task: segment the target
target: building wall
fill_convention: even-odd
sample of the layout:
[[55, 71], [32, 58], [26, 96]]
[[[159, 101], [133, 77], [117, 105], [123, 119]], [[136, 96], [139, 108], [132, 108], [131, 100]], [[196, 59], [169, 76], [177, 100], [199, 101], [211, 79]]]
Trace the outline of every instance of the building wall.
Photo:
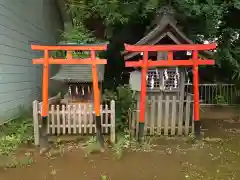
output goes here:
[[56, 43], [59, 36], [59, 31], [62, 27], [61, 17], [54, 0], [0, 0], [0, 124], [15, 117], [19, 111], [19, 107], [22, 105], [26, 106], [31, 106], [33, 100], [40, 98], [41, 88], [41, 75], [42, 70], [41, 65], [32, 65], [32, 58], [38, 57], [43, 54], [39, 52], [33, 52], [30, 47], [30, 43]]

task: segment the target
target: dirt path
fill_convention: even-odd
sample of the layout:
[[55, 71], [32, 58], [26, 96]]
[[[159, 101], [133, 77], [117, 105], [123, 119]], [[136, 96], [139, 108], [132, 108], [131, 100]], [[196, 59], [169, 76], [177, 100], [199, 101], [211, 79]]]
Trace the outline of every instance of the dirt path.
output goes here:
[[193, 145], [182, 140], [160, 140], [161, 144], [155, 147], [153, 152], [125, 152], [121, 160], [115, 160], [113, 154], [109, 152], [87, 156], [86, 158], [83, 150], [77, 149], [71, 152], [65, 153], [62, 157], [58, 157], [55, 159], [49, 159], [41, 157], [36, 154], [34, 157], [35, 162], [28, 167], [22, 168], [17, 168], [0, 171], [0, 180], [11, 180], [15, 179], [22, 180], [75, 180], [79, 179], [84, 180], [100, 180], [102, 175], [106, 175], [108, 179], [115, 180], [152, 180], [157, 179], [174, 180], [195, 179], [193, 180], [208, 179], [240, 179], [240, 161], [239, 154], [236, 150], [239, 143], [232, 146], [232, 142], [228, 141], [224, 144], [217, 142]]
[[[175, 156], [166, 157], [157, 153], [129, 153], [124, 155], [124, 158], [118, 161], [112, 160], [112, 156], [108, 154], [94, 155], [91, 158], [85, 159], [82, 152], [76, 151], [65, 155], [64, 157], [58, 158], [54, 160], [49, 161], [40, 159], [37, 159], [37, 163], [28, 168], [20, 169], [13, 169], [5, 171], [0, 173], [0, 180], [11, 180], [15, 179], [30, 180], [43, 180], [47, 179], [52, 180], [73, 180], [77, 179], [86, 180], [99, 180], [101, 175], [105, 175], [109, 178], [116, 180], [129, 180], [136, 179], [140, 180], [151, 179], [174, 179], [174, 177], [182, 177], [179, 179], [183, 179], [183, 174], [180, 173], [180, 162], [176, 162]], [[171, 167], [171, 170], [162, 170], [167, 167]]]
[[35, 152], [33, 156], [34, 162], [29, 167], [0, 170], [0, 180], [100, 180], [102, 175], [107, 176], [107, 179], [116, 180], [152, 180], [156, 179], [173, 180], [226, 180], [240, 179], [240, 120], [227, 119], [219, 121], [214, 120], [210, 121], [204, 120], [205, 137], [211, 137], [202, 142], [195, 144], [190, 143], [190, 139], [173, 138], [169, 139], [159, 139], [151, 143], [155, 145], [151, 152], [124, 152], [123, 157], [119, 160], [114, 159], [114, 155], [109, 151], [103, 153], [90, 155], [85, 158], [85, 152], [81, 149], [76, 149], [54, 159], [50, 159], [46, 157], [40, 156]]

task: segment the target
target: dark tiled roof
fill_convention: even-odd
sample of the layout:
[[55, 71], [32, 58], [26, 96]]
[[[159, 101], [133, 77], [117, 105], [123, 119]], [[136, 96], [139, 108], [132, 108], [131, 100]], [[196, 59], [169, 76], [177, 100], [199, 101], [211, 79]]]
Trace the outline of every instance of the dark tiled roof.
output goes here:
[[[82, 83], [87, 82], [92, 82], [92, 67], [93, 66], [84, 64], [82, 65], [61, 65], [59, 72], [54, 76], [50, 79], [55, 80], [67, 82], [78, 82]], [[63, 45], [64, 46], [87, 46], [102, 45], [106, 45], [109, 43], [107, 42], [98, 43], [92, 44], [85, 44], [70, 42], [64, 42], [60, 44], [57, 45], [59, 46]], [[98, 78], [99, 82], [102, 82], [104, 79], [104, 74], [105, 66], [103, 65], [97, 65], [98, 74]]]
[[[62, 65], [60, 68], [59, 72], [54, 76], [50, 79], [56, 80], [70, 82], [78, 82], [82, 83], [87, 82], [92, 82], [92, 67], [91, 65], [87, 65], [83, 64], [85, 65]], [[98, 79], [101, 83], [102, 82], [104, 78], [104, 74], [105, 66], [103, 65], [97, 65], [98, 75]]]

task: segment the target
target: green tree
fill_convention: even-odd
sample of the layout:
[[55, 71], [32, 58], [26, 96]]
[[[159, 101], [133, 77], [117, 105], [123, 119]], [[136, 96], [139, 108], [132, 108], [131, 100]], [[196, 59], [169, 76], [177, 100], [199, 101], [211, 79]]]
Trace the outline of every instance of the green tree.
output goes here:
[[[239, 45], [238, 34], [240, 26], [238, 22], [238, 18], [240, 14], [240, 0], [147, 0], [67, 0], [67, 9], [72, 16], [74, 28], [77, 32], [83, 42], [87, 39], [87, 41], [94, 41], [93, 37], [100, 39], [111, 40], [111, 49], [113, 49], [113, 54], [117, 54], [122, 49], [121, 45], [123, 42], [134, 43], [143, 35], [143, 33], [161, 7], [169, 5], [176, 11], [176, 17], [182, 27], [184, 32], [196, 43], [203, 43], [204, 40], [217, 41], [218, 45], [216, 56], [217, 62], [216, 71], [220, 72], [219, 76], [223, 75], [228, 78], [221, 78], [228, 81], [231, 80], [239, 80], [240, 76]], [[109, 73], [112, 77], [115, 72], [115, 77], [119, 77], [122, 70], [123, 63], [120, 57], [116, 57], [112, 56], [109, 60], [114, 62], [109, 63], [119, 68], [114, 72]], [[137, 34], [134, 27], [139, 27], [140, 25], [141, 33]], [[109, 79], [115, 79], [110, 77]]]

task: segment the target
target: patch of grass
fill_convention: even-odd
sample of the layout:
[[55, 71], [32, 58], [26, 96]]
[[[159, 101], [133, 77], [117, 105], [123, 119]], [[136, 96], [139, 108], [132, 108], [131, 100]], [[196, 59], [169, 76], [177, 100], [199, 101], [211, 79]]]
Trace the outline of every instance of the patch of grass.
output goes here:
[[25, 144], [32, 143], [33, 139], [33, 124], [28, 111], [21, 109], [20, 110], [20, 116], [17, 118], [1, 126], [0, 127], [0, 155], [12, 155], [17, 149], [20, 145]]
[[9, 168], [13, 168], [17, 167], [18, 163], [17, 158], [14, 156], [1, 156], [0, 167], [1, 168], [5, 168], [3, 169]]
[[130, 133], [129, 132], [125, 130], [123, 134], [119, 134], [117, 138], [117, 143], [114, 144], [112, 148], [114, 157], [119, 160], [120, 159], [122, 158], [123, 153], [124, 149], [129, 148], [131, 144], [130, 135]]
[[19, 117], [1, 126], [0, 127], [0, 158], [1, 164], [0, 162], [0, 167], [5, 168], [24, 167], [29, 165], [33, 163], [33, 159], [30, 153], [26, 153], [23, 157], [20, 158], [15, 156], [16, 151], [20, 146], [25, 144], [32, 143], [33, 139], [33, 126], [31, 117], [29, 111], [26, 110], [22, 108], [20, 108], [19, 113]]
[[101, 175], [101, 180], [107, 180], [107, 176], [103, 175]]
[[207, 137], [202, 139], [204, 140], [202, 141], [214, 143], [222, 142], [224, 140], [220, 138], [213, 138]]
[[195, 144], [196, 143], [196, 139], [194, 134], [192, 133], [190, 134], [186, 137], [184, 138], [187, 143], [191, 144]]
[[117, 138], [117, 143], [113, 145], [113, 147], [112, 148], [114, 157], [118, 160], [122, 158], [124, 150], [128, 149], [132, 151], [136, 151], [151, 152], [153, 149], [152, 139], [153, 138], [149, 137], [144, 138], [144, 140], [140, 145], [139, 142], [135, 139], [131, 139], [131, 138], [130, 134], [128, 130], [125, 130], [124, 133], [118, 135]]
[[151, 152], [153, 150], [153, 146], [151, 137], [147, 137], [149, 138], [145, 138], [141, 146], [141, 149], [139, 149], [145, 152]]
[[26, 167], [32, 164], [34, 161], [32, 156], [31, 153], [25, 153], [25, 156], [22, 158], [18, 160], [18, 166], [22, 167]]
[[15, 151], [21, 142], [20, 135], [12, 135], [14, 134], [10, 135], [2, 136], [0, 139], [0, 155], [9, 155]]
[[50, 149], [46, 154], [47, 157], [50, 158], [54, 158], [59, 156], [63, 156], [64, 152], [65, 152], [65, 148], [64, 143], [63, 145], [60, 139], [57, 139], [54, 143]]
[[57, 171], [54, 169], [52, 169], [50, 173], [53, 177], [54, 176], [57, 174]]
[[22, 157], [16, 157], [15, 155], [11, 156], [1, 156], [0, 167], [1, 168], [7, 168], [26, 167], [32, 164], [34, 161], [31, 153], [24, 153], [26, 154]]
[[[198, 140], [195, 135], [196, 134], [192, 133], [188, 135], [189, 136], [184, 137], [185, 142], [189, 143], [190, 144], [195, 144], [199, 142], [200, 141], [202, 140]], [[204, 132], [201, 132], [201, 137], [204, 137]], [[206, 138], [201, 139], [203, 140]]]
[[114, 157], [118, 160], [122, 158], [123, 152], [123, 150], [124, 148], [122, 143], [121, 140], [119, 141], [115, 144], [114, 143], [112, 150], [113, 148], [113, 153]]
[[90, 137], [90, 138], [86, 143], [86, 155], [85, 153], [86, 158], [89, 154], [95, 153], [98, 153], [102, 151], [102, 147], [101, 146], [97, 141], [96, 137]]

